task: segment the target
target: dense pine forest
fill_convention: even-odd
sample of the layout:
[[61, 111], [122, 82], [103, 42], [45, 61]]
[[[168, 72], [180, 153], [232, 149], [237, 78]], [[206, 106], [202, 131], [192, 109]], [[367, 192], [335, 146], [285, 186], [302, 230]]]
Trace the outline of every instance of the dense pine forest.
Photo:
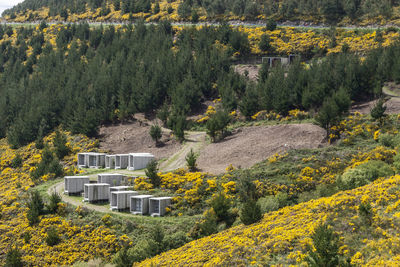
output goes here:
[[[132, 20], [138, 14], [155, 22], [161, 18], [166, 19], [191, 21], [195, 22], [199, 20], [232, 19], [254, 20], [272, 18], [276, 20], [297, 20], [330, 23], [335, 23], [347, 18], [347, 22], [373, 21], [385, 19], [397, 19], [398, 1], [362, 0], [304, 0], [300, 1], [290, 0], [259, 0], [255, 1], [235, 0], [195, 0], [173, 1], [158, 0], [154, 1], [148, 0], [115, 0], [111, 1], [101, 0], [80, 0], [70, 1], [64, 0], [60, 1], [48, 0], [27, 0], [4, 12], [4, 16], [11, 20], [22, 16], [27, 20], [32, 21], [40, 19], [74, 20], [95, 20], [99, 18], [106, 20]], [[71, 18], [77, 16], [79, 18]]]
[[[283, 114], [294, 108], [309, 110], [318, 110], [324, 102], [335, 102], [342, 112], [347, 111], [351, 100], [358, 101], [379, 95], [383, 81], [400, 80], [400, 68], [397, 61], [400, 51], [397, 47], [375, 49], [362, 58], [351, 53], [332, 54], [322, 59], [311, 61], [307, 65], [298, 61], [288, 67], [276, 67], [270, 70], [267, 64], [262, 65], [257, 83], [234, 72], [231, 66], [234, 53], [246, 56], [249, 52], [249, 43], [247, 35], [225, 25], [220, 27], [186, 28], [176, 33], [168, 22], [163, 23], [147, 26], [142, 23], [120, 27], [103, 27], [91, 28], [86, 24], [51, 27], [43, 23], [35, 29], [22, 27], [14, 30], [9, 26], [0, 26], [1, 48], [0, 91], [2, 96], [0, 104], [0, 137], [8, 136], [9, 143], [16, 147], [42, 137], [57, 126], [61, 125], [72, 132], [95, 136], [100, 124], [124, 120], [137, 112], [152, 113], [163, 111], [166, 124], [175, 131], [186, 128], [186, 117], [199, 109], [204, 100], [221, 97], [224, 109], [229, 112], [238, 109], [248, 118], [260, 110], [271, 110]], [[44, 34], [54, 31], [53, 38], [46, 42]]]

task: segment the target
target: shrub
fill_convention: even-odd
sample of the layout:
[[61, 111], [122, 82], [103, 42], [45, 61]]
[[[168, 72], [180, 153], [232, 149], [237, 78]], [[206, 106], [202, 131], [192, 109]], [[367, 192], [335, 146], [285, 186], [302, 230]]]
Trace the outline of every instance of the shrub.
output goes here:
[[158, 188], [161, 184], [161, 179], [157, 172], [158, 172], [158, 164], [156, 160], [152, 160], [147, 166], [145, 172], [146, 176], [149, 177], [150, 181], [154, 188]]
[[375, 161], [370, 161], [348, 170], [344, 172], [342, 176], [338, 180], [338, 186], [342, 189], [351, 189], [359, 187], [367, 184], [370, 182], [375, 180], [380, 177], [384, 177], [389, 176], [394, 174], [392, 168], [386, 163], [382, 161], [377, 161], [373, 160]]
[[240, 216], [241, 221], [246, 225], [252, 224], [261, 220], [262, 218], [262, 214], [260, 205], [254, 200], [252, 199], [247, 200], [242, 207], [241, 211]]
[[269, 31], [274, 31], [277, 27], [277, 23], [276, 21], [272, 19], [268, 19], [266, 25], [266, 29]]
[[153, 250], [154, 254], [158, 254], [164, 250], [164, 231], [160, 224], [156, 224], [151, 232], [151, 237], [154, 242], [154, 246]]
[[39, 222], [39, 215], [43, 214], [43, 210], [44, 206], [42, 198], [38, 191], [34, 190], [29, 193], [29, 198], [27, 204], [28, 209], [27, 214], [27, 218], [29, 222], [30, 225], [33, 225]]
[[[153, 252], [154, 245], [152, 240], [148, 240], [142, 239], [138, 241], [134, 247], [129, 249], [128, 253], [130, 258], [132, 262], [139, 262], [154, 255], [154, 250]], [[127, 266], [132, 266], [132, 264], [128, 265], [124, 265]]]
[[250, 199], [257, 200], [257, 193], [256, 186], [253, 181], [249, 172], [244, 172], [238, 180], [237, 186], [237, 190], [239, 193], [240, 199], [243, 203], [249, 200]]
[[393, 136], [387, 133], [380, 135], [378, 140], [380, 144], [387, 147], [394, 148], [396, 144], [395, 145], [395, 140]]
[[207, 132], [207, 133], [211, 138], [214, 143], [216, 141], [216, 137], [218, 136], [222, 139], [225, 137], [226, 129], [230, 121], [230, 117], [228, 112], [220, 110], [217, 110], [215, 114], [213, 114], [207, 122], [206, 124]]
[[370, 226], [372, 224], [373, 218], [373, 211], [370, 203], [368, 202], [366, 203], [361, 203], [358, 208], [358, 210], [359, 214], [362, 219], [364, 223]]
[[55, 131], [55, 136], [53, 142], [56, 156], [61, 160], [62, 159], [67, 155], [70, 153], [70, 148], [66, 145], [67, 141], [67, 139], [65, 135], [58, 130]]
[[39, 180], [41, 176], [45, 175], [46, 174], [51, 173], [56, 174], [54, 175], [58, 177], [63, 175], [63, 171], [62, 167], [57, 158], [55, 158], [51, 150], [46, 146], [45, 146], [42, 152], [42, 159], [40, 163], [37, 166], [35, 170], [31, 172], [32, 179], [35, 181]]
[[311, 266], [319, 267], [321, 266], [330, 267], [339, 266], [339, 236], [326, 224], [320, 224], [314, 231], [314, 232], [311, 236], [315, 250], [310, 247], [308, 249], [308, 255], [306, 258], [307, 263]]
[[214, 208], [212, 208], [207, 211], [206, 211], [204, 220], [202, 222], [200, 225], [200, 234], [203, 236], [207, 236], [215, 233], [218, 232], [218, 217], [213, 209]]
[[115, 264], [116, 267], [121, 267], [132, 266], [133, 262], [132, 258], [129, 254], [128, 248], [127, 247], [123, 247], [115, 254], [112, 260], [112, 263]]
[[39, 212], [35, 209], [28, 209], [27, 214], [27, 218], [30, 226], [34, 225], [40, 222], [39, 216]]
[[186, 160], [187, 166], [189, 170], [189, 171], [193, 172], [197, 170], [197, 165], [196, 163], [198, 155], [195, 154], [192, 149], [191, 149], [189, 153], [187, 154], [185, 158]]
[[182, 246], [188, 242], [189, 242], [189, 238], [188, 238], [186, 233], [182, 231], [177, 231], [170, 235], [165, 236], [164, 241], [166, 245], [166, 250], [176, 249], [177, 248]]
[[221, 192], [211, 200], [211, 206], [217, 217], [218, 222], [225, 222], [228, 227], [231, 226], [235, 219], [235, 218], [234, 214], [230, 212], [231, 206], [231, 201], [226, 197], [224, 193]]
[[197, 11], [198, 10], [193, 9], [191, 15], [192, 19], [190, 20], [194, 23], [197, 23], [199, 19], [199, 15]]
[[315, 118], [317, 124], [326, 130], [326, 134], [327, 138], [329, 138], [330, 132], [331, 127], [338, 121], [339, 117], [339, 108], [333, 98], [329, 98], [329, 99], [324, 100], [323, 104]]
[[169, 113], [169, 109], [167, 104], [165, 102], [163, 105], [157, 113], [157, 118], [158, 118], [163, 122], [164, 126], [166, 126], [168, 121]]
[[42, 137], [38, 137], [35, 141], [35, 147], [38, 149], [43, 149], [44, 147], [44, 142]]
[[45, 240], [48, 246], [53, 246], [59, 244], [61, 240], [57, 231], [54, 227], [50, 227], [47, 232], [47, 235]]
[[149, 133], [151, 137], [153, 140], [154, 142], [155, 140], [156, 145], [158, 145], [160, 138], [161, 140], [162, 134], [162, 130], [160, 126], [156, 125], [152, 125], [150, 128], [150, 132]]
[[258, 201], [259, 206], [260, 204], [261, 211], [262, 213], [266, 213], [272, 211], [278, 210], [279, 208], [279, 203], [276, 197], [272, 196], [267, 196], [263, 198], [260, 198]]
[[61, 201], [62, 200], [60, 195], [55, 191], [53, 191], [50, 196], [49, 198], [49, 202], [47, 206], [47, 210], [48, 209], [50, 213], [56, 213], [58, 208], [58, 205]]
[[268, 35], [267, 34], [263, 34], [261, 37], [259, 44], [259, 49], [264, 52], [265, 52], [271, 49], [271, 41]]
[[172, 129], [173, 133], [177, 139], [181, 142], [184, 141], [185, 137], [184, 135], [187, 124], [186, 118], [184, 115], [180, 114], [175, 114], [173, 113], [169, 118], [167, 123], [169, 128]]
[[19, 249], [17, 248], [12, 248], [7, 252], [6, 256], [5, 265], [3, 266], [8, 267], [23, 267], [24, 265], [23, 261], [22, 260], [22, 255]]
[[285, 207], [294, 204], [296, 204], [296, 200], [292, 197], [289, 197], [287, 193], [281, 192], [279, 192], [275, 197], [277, 200], [279, 204], [279, 208]]
[[31, 239], [31, 235], [30, 232], [25, 232], [23, 235], [24, 242], [25, 244], [29, 244]]
[[395, 170], [400, 171], [400, 153], [399, 153], [393, 157], [393, 166], [397, 169]]
[[11, 162], [11, 167], [15, 169], [16, 168], [18, 168], [22, 166], [22, 161], [23, 161], [20, 155], [21, 154], [17, 154]]
[[385, 102], [383, 98], [380, 98], [376, 103], [372, 109], [371, 109], [370, 113], [371, 117], [375, 120], [379, 120], [380, 123], [382, 123], [382, 120], [385, 115], [386, 107], [384, 104]]

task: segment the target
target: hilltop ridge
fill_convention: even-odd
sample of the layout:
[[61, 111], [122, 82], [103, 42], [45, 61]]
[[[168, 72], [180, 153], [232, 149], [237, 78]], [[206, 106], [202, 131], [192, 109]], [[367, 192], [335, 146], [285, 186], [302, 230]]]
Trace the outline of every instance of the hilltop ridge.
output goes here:
[[9, 21], [19, 22], [44, 20], [51, 21], [66, 21], [70, 22], [85, 21], [95, 21], [99, 22], [112, 21], [130, 21], [141, 19], [154, 22], [161, 20], [198, 22], [226, 20], [255, 21], [259, 20], [264, 21], [271, 19], [277, 21], [302, 21], [307, 23], [318, 24], [324, 23], [329, 24], [350, 25], [369, 25], [373, 24], [382, 25], [390, 23], [396, 26], [399, 22], [399, 3], [395, 1], [361, 0], [341, 1], [321, 0], [316, 2], [309, 0], [305, 1], [281, 0], [277, 1], [265, 0], [261, 1], [223, 0], [212, 1], [206, 0], [179, 0], [175, 1], [159, 0], [154, 1], [146, 0], [135, 1], [131, 0], [112, 0], [91, 1], [87, 0], [67, 1], [51, 1], [25, 0], [25, 1], [4, 12], [3, 16]]

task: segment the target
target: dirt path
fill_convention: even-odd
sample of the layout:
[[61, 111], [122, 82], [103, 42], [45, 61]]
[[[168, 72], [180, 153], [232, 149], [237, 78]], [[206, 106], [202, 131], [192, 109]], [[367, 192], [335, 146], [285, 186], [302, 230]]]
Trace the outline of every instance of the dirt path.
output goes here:
[[200, 153], [202, 149], [206, 144], [206, 132], [186, 132], [186, 139], [181, 149], [174, 154], [167, 160], [160, 164], [160, 171], [165, 172], [174, 170], [180, 168], [186, 167], [186, 155], [190, 152], [191, 148], [195, 153]]
[[[383, 94], [386, 95], [387, 101], [385, 102], [386, 110], [386, 114], [399, 114], [400, 112], [400, 85], [399, 85], [392, 82], [390, 83], [386, 83], [384, 87], [382, 89]], [[371, 110], [374, 106], [375, 105], [377, 100], [373, 100], [364, 103], [353, 105], [351, 109], [351, 112], [359, 112], [362, 114], [369, 114]]]

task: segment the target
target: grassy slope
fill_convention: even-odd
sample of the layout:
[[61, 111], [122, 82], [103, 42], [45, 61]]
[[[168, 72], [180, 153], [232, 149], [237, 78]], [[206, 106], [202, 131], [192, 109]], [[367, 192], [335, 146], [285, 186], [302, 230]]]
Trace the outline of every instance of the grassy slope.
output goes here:
[[[144, 261], [139, 265], [148, 266], [153, 264], [165, 266], [173, 264], [179, 266], [222, 265], [228, 265], [281, 264], [286, 265], [300, 263], [306, 254], [305, 246], [310, 242], [310, 234], [318, 223], [332, 218], [334, 230], [342, 236], [343, 245], [340, 250], [348, 257], [352, 257], [352, 263], [356, 264], [398, 266], [400, 262], [400, 239], [398, 235], [400, 228], [400, 214], [398, 206], [400, 205], [400, 175], [383, 180], [377, 180], [372, 184], [352, 190], [341, 192], [330, 197], [314, 200], [266, 214], [261, 222], [250, 226], [238, 226], [215, 235], [191, 242], [180, 248], [162, 254], [154, 258]], [[371, 203], [374, 213], [372, 225], [368, 226], [358, 214], [358, 207], [362, 201]]]

